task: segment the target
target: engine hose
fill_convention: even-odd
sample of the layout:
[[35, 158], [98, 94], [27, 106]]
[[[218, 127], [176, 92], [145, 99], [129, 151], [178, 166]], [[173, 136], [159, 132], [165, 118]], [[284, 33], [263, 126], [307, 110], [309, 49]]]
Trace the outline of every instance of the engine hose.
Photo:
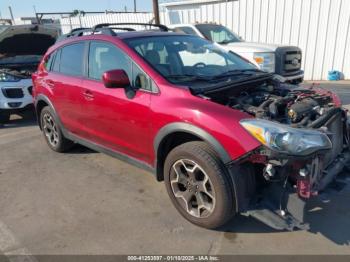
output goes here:
[[288, 96], [284, 97], [282, 97], [274, 100], [273, 102], [269, 104], [269, 113], [274, 117], [276, 117], [278, 114], [278, 108], [279, 106], [288, 102], [294, 99], [292, 98], [294, 97]]
[[261, 104], [260, 104], [258, 108], [260, 109], [264, 109], [270, 105], [270, 104], [276, 100], [276, 98], [271, 98], [265, 101]]
[[301, 121], [297, 123], [291, 124], [292, 127], [298, 127], [305, 126], [306, 123], [310, 120], [310, 116], [305, 116]]
[[320, 117], [308, 125], [307, 127], [314, 128], [318, 128], [322, 126], [333, 116], [338, 113], [342, 111], [342, 109], [337, 107], [338, 108], [333, 108], [329, 110], [326, 114]]

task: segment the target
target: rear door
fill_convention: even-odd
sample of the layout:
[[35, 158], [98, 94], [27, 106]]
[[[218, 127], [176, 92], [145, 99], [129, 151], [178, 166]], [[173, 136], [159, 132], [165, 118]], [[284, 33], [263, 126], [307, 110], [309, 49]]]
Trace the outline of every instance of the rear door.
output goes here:
[[57, 51], [52, 67], [52, 69], [47, 80], [47, 84], [53, 93], [52, 99], [56, 110], [65, 128], [66, 128], [73, 133], [83, 135], [84, 131], [84, 124], [81, 117], [82, 105], [82, 87], [84, 71], [84, 55], [86, 43], [84, 42], [79, 42], [64, 46]]
[[[113, 44], [101, 41], [90, 41], [88, 60], [88, 75], [83, 84], [85, 93], [89, 94], [89, 97], [85, 97], [84, 105], [82, 110], [83, 120], [89, 133], [89, 139], [93, 142], [145, 161], [149, 160], [149, 148], [151, 148], [150, 130], [152, 115], [150, 108], [151, 95], [154, 95], [152, 87], [155, 86], [153, 82], [123, 51]], [[110, 89], [105, 87], [101, 79], [104, 72], [113, 69], [123, 69], [127, 74], [132, 85], [140, 88], [133, 97], [127, 97], [125, 89], [121, 88]]]

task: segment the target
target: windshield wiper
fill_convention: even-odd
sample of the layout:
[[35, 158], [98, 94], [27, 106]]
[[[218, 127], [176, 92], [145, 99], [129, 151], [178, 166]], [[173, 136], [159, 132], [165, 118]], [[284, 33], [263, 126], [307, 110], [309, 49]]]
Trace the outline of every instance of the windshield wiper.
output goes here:
[[231, 40], [226, 39], [217, 43], [220, 44], [227, 44], [235, 42], [238, 42], [234, 39], [229, 39]]
[[214, 77], [212, 78], [217, 79], [229, 76], [246, 75], [253, 75], [255, 73], [267, 73], [263, 71], [258, 69], [253, 69], [253, 68], [251, 69], [242, 69], [230, 70], [220, 74], [214, 76]]
[[181, 79], [185, 79], [187, 78], [191, 80], [202, 80], [207, 81], [213, 79], [210, 77], [200, 75], [184, 74], [180, 74], [178, 75], [170, 75], [166, 76], [166, 78]]

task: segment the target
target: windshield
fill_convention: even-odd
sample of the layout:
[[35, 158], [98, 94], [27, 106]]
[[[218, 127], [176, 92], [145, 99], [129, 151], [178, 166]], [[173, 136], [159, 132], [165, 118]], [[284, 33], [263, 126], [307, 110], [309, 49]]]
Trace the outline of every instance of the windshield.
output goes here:
[[127, 44], [143, 57], [151, 66], [167, 79], [173, 83], [187, 81], [209, 80], [225, 78], [227, 76], [242, 75], [244, 71], [259, 71], [255, 66], [233, 53], [225, 50], [216, 44], [195, 36], [185, 35], [177, 36], [160, 36], [136, 38], [126, 39]]
[[210, 24], [199, 24], [194, 26], [196, 26], [196, 27], [208, 40], [222, 44], [230, 43], [235, 42], [242, 42], [238, 35], [235, 34], [225, 27], [220, 25]]

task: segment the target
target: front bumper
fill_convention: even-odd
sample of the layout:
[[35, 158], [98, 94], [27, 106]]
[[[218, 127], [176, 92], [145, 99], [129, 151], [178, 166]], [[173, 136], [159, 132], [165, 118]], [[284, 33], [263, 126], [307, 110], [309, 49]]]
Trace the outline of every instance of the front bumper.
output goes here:
[[[17, 82], [0, 82], [0, 110], [20, 110], [29, 106], [33, 104], [33, 98], [31, 94], [32, 83], [32, 79], [24, 79]], [[17, 92], [11, 92], [12, 90]]]
[[284, 79], [285, 77], [286, 82], [295, 83], [299, 83], [303, 82], [304, 78], [304, 71], [301, 70], [296, 73], [291, 75], [283, 75]]
[[[265, 170], [264, 177], [270, 180], [251, 200], [245, 210], [241, 210], [242, 214], [247, 216], [251, 216], [257, 219], [275, 229], [280, 230], [309, 229], [308, 225], [304, 220], [304, 215], [306, 212], [306, 205], [309, 199], [323, 199], [325, 192], [334, 194], [341, 189], [350, 186], [350, 176], [342, 171], [350, 167], [350, 133], [349, 122], [346, 118], [346, 112], [342, 110], [327, 121], [322, 127], [327, 129], [327, 133], [332, 143], [332, 149], [316, 153], [311, 156], [295, 158], [291, 157], [287, 160], [282, 156], [278, 157], [271, 155], [269, 161], [263, 160], [259, 164], [268, 163], [276, 162], [280, 163], [275, 165], [273, 172], [268, 173], [266, 168]], [[285, 160], [285, 165], [277, 166]], [[331, 190], [335, 188], [338, 190]]]
[[[241, 214], [244, 215], [253, 217], [267, 225], [277, 230], [285, 230], [292, 231], [296, 229], [309, 230], [309, 224], [305, 220], [305, 215], [308, 210], [307, 206], [308, 200], [300, 197], [297, 188], [279, 184], [272, 184], [263, 190], [261, 195], [252, 201], [251, 205]], [[326, 200], [330, 203], [329, 198], [341, 192], [343, 188], [350, 187], [350, 176], [341, 172], [346, 168], [350, 166], [350, 152], [348, 149], [336, 158], [327, 169], [323, 170], [323, 176], [318, 185], [318, 194], [314, 195], [312, 199], [317, 199], [323, 202]]]

